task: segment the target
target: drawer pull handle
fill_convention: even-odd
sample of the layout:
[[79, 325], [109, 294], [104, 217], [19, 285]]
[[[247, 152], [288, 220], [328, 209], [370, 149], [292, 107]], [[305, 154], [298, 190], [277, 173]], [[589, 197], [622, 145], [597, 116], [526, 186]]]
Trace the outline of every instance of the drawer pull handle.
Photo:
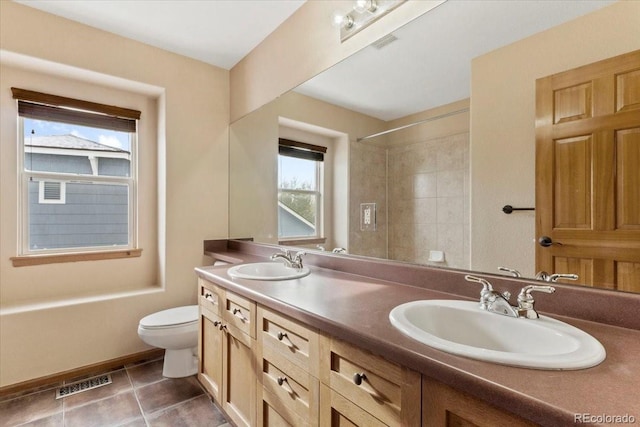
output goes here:
[[206, 293], [204, 297], [207, 300], [214, 304], [217, 304], [217, 302], [216, 300], [211, 293]]
[[[277, 335], [277, 339], [283, 344], [290, 348], [295, 350], [297, 348], [293, 342], [291, 341], [286, 332], [278, 332]], [[286, 342], [285, 340], [286, 337]]]
[[219, 330], [223, 331], [222, 330], [226, 329], [226, 325], [223, 325], [221, 321], [214, 321], [213, 324], [215, 328], [216, 326]]
[[242, 314], [242, 310], [238, 308], [234, 308], [232, 312], [232, 314], [239, 318], [244, 322], [248, 321], [247, 320], [247, 318]]
[[355, 373], [353, 377], [353, 381], [355, 385], [359, 385], [358, 386], [362, 384], [362, 382], [366, 380], [366, 376], [365, 373]]
[[289, 384], [287, 378], [285, 377], [278, 377], [277, 380], [278, 385], [284, 388], [289, 394], [294, 395], [295, 393], [294, 391]]

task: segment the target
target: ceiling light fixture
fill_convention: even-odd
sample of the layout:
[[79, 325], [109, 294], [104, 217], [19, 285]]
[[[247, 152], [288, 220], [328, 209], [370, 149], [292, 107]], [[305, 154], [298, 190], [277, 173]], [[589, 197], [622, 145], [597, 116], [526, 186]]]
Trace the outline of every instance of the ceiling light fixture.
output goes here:
[[352, 10], [345, 12], [337, 10], [332, 13], [332, 25], [340, 29], [340, 34], [341, 42], [343, 42], [361, 30], [365, 28], [391, 11], [407, 0], [356, 0]]

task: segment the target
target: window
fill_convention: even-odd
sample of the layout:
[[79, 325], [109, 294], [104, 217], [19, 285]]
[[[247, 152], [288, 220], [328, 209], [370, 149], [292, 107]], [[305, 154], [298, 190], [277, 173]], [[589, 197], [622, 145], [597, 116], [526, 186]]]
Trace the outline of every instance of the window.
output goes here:
[[278, 232], [279, 240], [305, 240], [318, 239], [322, 237], [322, 217], [323, 163], [326, 147], [317, 146], [284, 139], [280, 139], [279, 144], [278, 169]]
[[19, 204], [21, 223], [19, 255], [74, 253], [136, 248], [136, 129], [140, 112], [99, 104], [12, 88], [14, 96], [18, 101], [19, 129], [19, 166], [20, 180]]

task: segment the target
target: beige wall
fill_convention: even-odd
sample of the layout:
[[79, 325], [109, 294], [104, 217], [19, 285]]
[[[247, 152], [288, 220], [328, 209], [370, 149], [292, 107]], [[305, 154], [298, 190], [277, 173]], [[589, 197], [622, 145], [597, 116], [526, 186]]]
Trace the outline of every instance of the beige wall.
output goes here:
[[2, 237], [0, 250], [0, 387], [127, 355], [149, 348], [138, 339], [136, 328], [140, 317], [160, 309], [196, 302], [196, 280], [192, 269], [203, 262], [202, 241], [208, 238], [225, 238], [228, 231], [228, 163], [229, 75], [227, 71], [7, 1], [0, 1], [0, 46], [3, 62], [14, 53], [30, 57], [25, 63], [34, 63], [33, 58], [64, 65], [65, 78], [93, 81], [85, 96], [110, 96], [104, 86], [128, 87], [129, 99], [148, 113], [157, 107], [157, 138], [153, 138], [143, 115], [141, 144], [157, 144], [158, 165], [144, 164], [150, 159], [141, 159], [141, 170], [158, 175], [158, 194], [140, 194], [141, 210], [157, 214], [152, 234], [145, 238], [142, 257], [138, 259], [88, 262], [14, 268], [7, 259], [15, 254], [16, 186], [15, 166], [16, 122], [9, 86], [19, 85], [64, 95], [68, 92], [78, 96], [87, 84], [66, 82], [58, 87], [44, 87], [49, 78], [15, 71], [15, 67], [3, 67], [0, 91], [0, 148], [0, 233]]
[[[315, 132], [333, 140], [334, 177], [343, 176], [342, 183], [337, 178], [333, 183], [333, 200], [344, 200], [351, 196], [345, 191], [348, 159], [348, 142], [359, 137], [384, 130], [384, 122], [343, 108], [334, 106], [294, 92], [290, 92], [232, 124], [230, 128], [230, 237], [252, 237], [258, 242], [277, 243], [277, 143], [282, 121], [306, 124], [307, 132]], [[347, 205], [344, 201], [332, 204], [332, 236], [328, 236], [327, 249], [337, 246], [347, 246], [345, 235], [347, 231]], [[355, 226], [352, 220], [349, 224], [349, 232]]]
[[535, 80], [553, 74], [640, 48], [640, 1], [621, 1], [590, 14], [474, 59], [472, 63], [471, 102], [471, 180], [472, 186], [471, 225], [472, 269], [496, 272], [497, 267], [503, 265], [520, 270], [527, 275], [534, 275], [535, 231], [535, 213], [502, 214], [501, 207], [507, 204], [527, 207], [535, 205]]
[[354, 5], [352, 0], [333, 0], [331, 1], [308, 1], [231, 70], [231, 120], [235, 121], [246, 114], [269, 102], [368, 45], [443, 2], [442, 0], [423, 0], [406, 2], [389, 14], [342, 43], [339, 37], [339, 30], [331, 26], [330, 17], [335, 9], [348, 10]]

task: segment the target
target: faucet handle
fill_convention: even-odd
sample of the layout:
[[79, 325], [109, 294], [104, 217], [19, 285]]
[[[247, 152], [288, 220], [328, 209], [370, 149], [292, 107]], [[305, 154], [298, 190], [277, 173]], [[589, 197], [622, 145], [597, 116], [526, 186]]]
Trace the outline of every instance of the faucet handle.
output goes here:
[[476, 276], [470, 275], [465, 275], [465, 280], [471, 282], [480, 283], [483, 287], [480, 293], [480, 298], [479, 300], [481, 309], [487, 310], [494, 293], [491, 283], [484, 279]]
[[479, 283], [482, 284], [483, 288], [482, 292], [490, 291], [488, 292], [493, 291], [493, 287], [492, 287], [491, 283], [484, 279], [476, 276], [470, 275], [465, 275], [465, 280], [471, 282]]
[[548, 293], [550, 294], [555, 292], [555, 288], [551, 286], [543, 285], [545, 286], [535, 285], [528, 285], [522, 288], [517, 298], [518, 305], [518, 309], [521, 315], [530, 319], [534, 319], [539, 318], [538, 314], [534, 309], [534, 305], [535, 301], [531, 294], [534, 291]]
[[569, 274], [555, 273], [557, 274], [552, 274], [548, 276], [548, 281], [554, 283], [558, 281], [556, 280], [563, 279], [574, 280], [578, 280], [579, 276], [575, 274]]
[[512, 276], [517, 278], [522, 277], [521, 273], [517, 270], [501, 266], [497, 268], [499, 269], [497, 270], [502, 271], [510, 273]]

